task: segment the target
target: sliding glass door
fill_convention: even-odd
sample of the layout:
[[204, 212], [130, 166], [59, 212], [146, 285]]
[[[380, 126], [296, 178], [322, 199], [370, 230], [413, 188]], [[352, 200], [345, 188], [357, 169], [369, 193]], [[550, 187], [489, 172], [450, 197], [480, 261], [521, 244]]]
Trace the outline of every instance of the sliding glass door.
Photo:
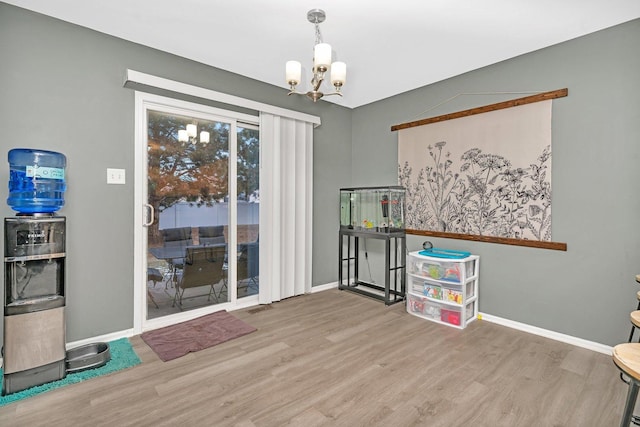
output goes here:
[[144, 258], [146, 262], [145, 317], [147, 322], [160, 319], [177, 321], [236, 305], [241, 300], [257, 300], [258, 287], [259, 201], [259, 161], [260, 157], [259, 130], [253, 117], [149, 95], [149, 101], [143, 104], [146, 124], [145, 158], [146, 182], [144, 186], [146, 240]]

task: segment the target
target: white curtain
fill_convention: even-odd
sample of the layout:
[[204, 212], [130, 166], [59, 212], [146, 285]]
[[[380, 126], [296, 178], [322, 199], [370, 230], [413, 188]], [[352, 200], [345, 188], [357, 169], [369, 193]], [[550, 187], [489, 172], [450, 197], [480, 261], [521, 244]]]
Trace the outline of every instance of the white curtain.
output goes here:
[[261, 113], [260, 126], [261, 151], [260, 196], [260, 253], [259, 302], [263, 304], [310, 292], [311, 288], [312, 212], [313, 188], [312, 176], [313, 168], [313, 123], [287, 118], [267, 113]]

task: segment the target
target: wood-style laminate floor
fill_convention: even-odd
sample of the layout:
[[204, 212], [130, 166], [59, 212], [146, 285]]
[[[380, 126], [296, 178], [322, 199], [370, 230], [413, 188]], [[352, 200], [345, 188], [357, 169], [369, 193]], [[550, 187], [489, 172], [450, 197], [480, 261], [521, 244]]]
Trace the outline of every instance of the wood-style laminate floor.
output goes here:
[[619, 424], [627, 390], [609, 356], [482, 321], [473, 322], [463, 331], [429, 322], [407, 314], [401, 303], [387, 308], [381, 302], [345, 291], [332, 290], [290, 299], [264, 307], [243, 310], [232, 313], [259, 329], [246, 336], [163, 364], [138, 336], [130, 338], [143, 363], [130, 369], [62, 388], [0, 408], [0, 426], [325, 426], [615, 426]]

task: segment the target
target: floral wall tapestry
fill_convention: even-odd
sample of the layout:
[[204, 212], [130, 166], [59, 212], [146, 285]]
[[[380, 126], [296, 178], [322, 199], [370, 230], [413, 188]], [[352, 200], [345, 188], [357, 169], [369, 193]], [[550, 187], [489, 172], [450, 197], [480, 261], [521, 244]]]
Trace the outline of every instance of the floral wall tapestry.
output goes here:
[[551, 241], [551, 100], [508, 108], [399, 130], [398, 139], [399, 184], [406, 188], [406, 228], [410, 229], [545, 241]]

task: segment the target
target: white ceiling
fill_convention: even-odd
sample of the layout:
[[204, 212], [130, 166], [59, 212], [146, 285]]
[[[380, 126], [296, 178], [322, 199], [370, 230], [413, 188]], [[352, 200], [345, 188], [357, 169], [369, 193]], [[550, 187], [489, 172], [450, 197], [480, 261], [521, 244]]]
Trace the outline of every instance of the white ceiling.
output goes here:
[[318, 7], [326, 12], [328, 19], [320, 26], [324, 41], [333, 45], [334, 59], [347, 62], [347, 79], [343, 98], [329, 97], [327, 101], [353, 108], [494, 63], [640, 17], [640, 0], [277, 0], [3, 0], [9, 3], [99, 31], [285, 88], [284, 65], [287, 60], [295, 59], [303, 63], [303, 91], [309, 87], [312, 48], [315, 39], [314, 26], [306, 20], [307, 11]]

